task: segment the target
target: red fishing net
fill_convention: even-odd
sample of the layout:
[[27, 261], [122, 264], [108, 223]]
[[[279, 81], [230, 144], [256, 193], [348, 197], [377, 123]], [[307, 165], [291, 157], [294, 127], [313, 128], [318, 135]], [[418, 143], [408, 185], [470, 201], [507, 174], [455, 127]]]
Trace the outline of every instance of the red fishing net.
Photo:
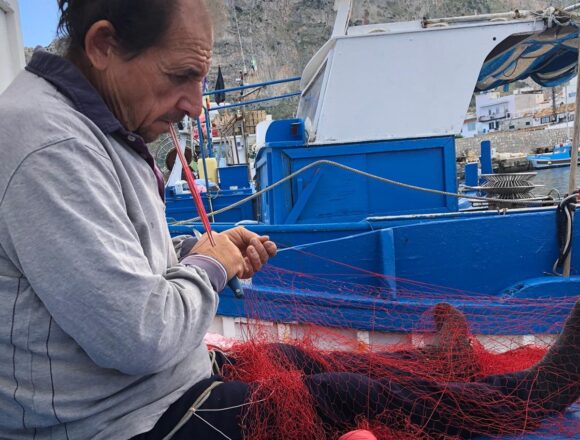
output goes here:
[[[226, 379], [251, 383], [251, 396], [242, 416], [246, 438], [254, 440], [336, 440], [353, 429], [370, 429], [378, 439], [440, 439], [518, 436], [534, 431], [534, 438], [580, 438], [580, 424], [566, 419], [561, 413], [580, 396], [580, 312], [576, 306], [575, 321], [567, 325], [567, 338], [560, 338], [546, 358], [564, 324], [561, 318], [546, 326], [550, 314], [564, 317], [573, 309], [576, 297], [501, 300], [472, 292], [464, 292], [397, 279], [397, 301], [422, 299], [426, 305], [424, 313], [416, 314], [416, 308], [394, 307], [383, 287], [316, 275], [291, 274], [269, 267], [260, 282], [277, 288], [281, 295], [266, 301], [259, 291], [247, 290], [245, 304], [247, 320], [239, 321], [238, 334], [242, 340], [226, 350], [230, 360], [221, 370]], [[356, 325], [357, 313], [354, 298], [367, 298], [365, 325]], [[277, 313], [294, 318], [284, 323], [263, 319]], [[326, 311], [313, 313], [313, 308], [322, 302]], [[373, 298], [371, 318], [368, 319], [368, 298]], [[541, 333], [530, 334], [522, 329], [541, 328]], [[308, 302], [309, 293], [316, 293], [316, 302]], [[512, 312], [501, 312], [500, 304]], [[290, 298], [282, 292], [294, 292]], [[304, 277], [310, 278], [305, 288]]]

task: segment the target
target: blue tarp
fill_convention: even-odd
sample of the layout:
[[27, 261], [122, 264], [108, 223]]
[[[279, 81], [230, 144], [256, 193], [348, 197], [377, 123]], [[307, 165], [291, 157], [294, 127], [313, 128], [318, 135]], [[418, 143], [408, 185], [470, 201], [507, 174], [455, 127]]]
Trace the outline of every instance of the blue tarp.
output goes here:
[[539, 34], [535, 34], [523, 39], [517, 38], [505, 42], [485, 60], [475, 91], [483, 91], [493, 89], [509, 83], [530, 77], [537, 83], [545, 87], [553, 87], [568, 81], [577, 74], [578, 46], [578, 28], [571, 26], [555, 27]]

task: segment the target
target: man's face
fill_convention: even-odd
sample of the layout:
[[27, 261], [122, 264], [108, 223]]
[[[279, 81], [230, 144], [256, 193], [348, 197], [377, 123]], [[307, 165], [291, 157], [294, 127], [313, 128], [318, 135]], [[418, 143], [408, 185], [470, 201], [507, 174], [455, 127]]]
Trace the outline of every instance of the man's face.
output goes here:
[[135, 132], [142, 136], [146, 142], [151, 142], [168, 130], [169, 123], [180, 121], [185, 115], [198, 116], [202, 108], [202, 82], [208, 72], [211, 62], [213, 39], [209, 16], [200, 1], [192, 0], [180, 0], [180, 6], [174, 13], [174, 18], [166, 35], [160, 44], [129, 60], [120, 55], [115, 56], [111, 65], [99, 80], [101, 92], [113, 112], [128, 130]]

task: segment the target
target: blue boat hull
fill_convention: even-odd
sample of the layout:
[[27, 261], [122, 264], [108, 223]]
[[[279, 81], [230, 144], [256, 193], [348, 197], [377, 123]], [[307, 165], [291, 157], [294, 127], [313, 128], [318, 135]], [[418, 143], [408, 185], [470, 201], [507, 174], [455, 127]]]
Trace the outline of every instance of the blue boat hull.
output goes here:
[[[471, 218], [444, 220], [404, 221], [384, 227], [389, 221], [338, 225], [294, 225], [282, 226], [248, 225], [258, 233], [270, 235], [273, 240], [281, 244], [281, 251], [265, 271], [256, 275], [246, 290], [246, 300], [237, 300], [231, 292], [223, 293], [218, 313], [231, 317], [247, 317], [250, 311], [253, 318], [274, 321], [312, 323], [326, 326], [385, 332], [412, 331], [418, 316], [439, 301], [452, 302], [467, 314], [475, 333], [482, 334], [516, 334], [555, 333], [566, 315], [575, 297], [580, 295], [580, 277], [564, 278], [548, 275], [558, 255], [555, 210], [546, 210], [505, 216], [489, 213], [473, 214]], [[525, 316], [546, 316], [541, 322], [529, 323]], [[580, 264], [573, 258], [572, 274], [580, 274]], [[173, 228], [174, 234], [187, 232], [187, 227]], [[578, 243], [580, 232], [576, 230], [574, 238]]]
[[533, 169], [539, 169], [559, 167], [569, 166], [571, 162], [571, 145], [569, 144], [555, 146], [553, 152], [529, 155], [527, 157]]
[[570, 166], [571, 161], [570, 158], [565, 159], [529, 159], [532, 169], [543, 169], [550, 168], [563, 167]]
[[[472, 218], [415, 221], [399, 219], [398, 223], [374, 230], [379, 224], [388, 225], [389, 219], [369, 224], [318, 225], [316, 230], [312, 225], [276, 227], [261, 225], [250, 225], [256, 232], [269, 234], [296, 243], [291, 247], [284, 248], [265, 271], [255, 276], [251, 284], [246, 285], [246, 298], [241, 300], [226, 292], [222, 294], [218, 313], [223, 316], [289, 323], [294, 325], [311, 324], [340, 329], [346, 328], [372, 332], [403, 333], [417, 330], [417, 319], [437, 302], [448, 301], [465, 313], [474, 333], [494, 338], [503, 335], [553, 334], [558, 332], [574, 301], [580, 294], [580, 276], [565, 278], [548, 275], [558, 254], [555, 211], [547, 210], [543, 212], [525, 212], [515, 215], [472, 214]], [[561, 440], [573, 438], [567, 433], [577, 433], [580, 420], [580, 405], [573, 405], [562, 418], [547, 421], [537, 432], [519, 436], [522, 440], [538, 440], [546, 438]], [[580, 268], [577, 259], [572, 259], [572, 273], [579, 274]], [[578, 243], [580, 232], [576, 232], [573, 239]], [[516, 437], [502, 437], [503, 440], [512, 440]]]

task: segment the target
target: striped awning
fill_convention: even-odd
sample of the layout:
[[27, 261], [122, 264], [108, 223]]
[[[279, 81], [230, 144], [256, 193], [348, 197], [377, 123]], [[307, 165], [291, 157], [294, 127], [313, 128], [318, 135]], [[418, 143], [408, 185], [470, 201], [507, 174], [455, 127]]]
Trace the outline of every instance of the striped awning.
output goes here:
[[484, 64], [477, 83], [476, 91], [486, 91], [515, 81], [522, 80], [529, 77], [541, 86], [548, 87], [553, 87], [568, 81], [577, 74], [578, 49], [578, 29], [570, 24], [566, 26], [556, 26], [548, 29], [540, 34], [512, 36], [502, 43], [489, 55]]

